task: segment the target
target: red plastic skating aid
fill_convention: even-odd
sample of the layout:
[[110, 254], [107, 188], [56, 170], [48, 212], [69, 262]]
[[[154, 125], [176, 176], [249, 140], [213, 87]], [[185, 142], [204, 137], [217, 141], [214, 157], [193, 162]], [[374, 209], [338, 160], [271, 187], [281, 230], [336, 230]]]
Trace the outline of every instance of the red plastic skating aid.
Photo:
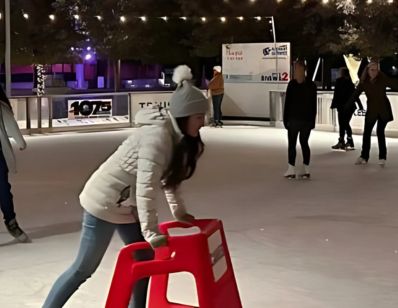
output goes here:
[[169, 237], [168, 246], [155, 249], [155, 259], [150, 261], [135, 261], [132, 257], [135, 251], [151, 248], [147, 242], [131, 244], [122, 249], [119, 255], [107, 300], [106, 308], [124, 308], [128, 306], [134, 284], [139, 280], [145, 277], [151, 277], [147, 308], [195, 308], [195, 306], [190, 306], [169, 302], [167, 298], [167, 292], [169, 273], [188, 272], [194, 276], [196, 284], [199, 306], [201, 308], [242, 308], [241, 302], [221, 220], [207, 219], [193, 221], [193, 225], [176, 222], [163, 223], [159, 227], [162, 233], [169, 235], [169, 230], [176, 228], [190, 228], [194, 226], [199, 228], [200, 232], [192, 235], [174, 236]]

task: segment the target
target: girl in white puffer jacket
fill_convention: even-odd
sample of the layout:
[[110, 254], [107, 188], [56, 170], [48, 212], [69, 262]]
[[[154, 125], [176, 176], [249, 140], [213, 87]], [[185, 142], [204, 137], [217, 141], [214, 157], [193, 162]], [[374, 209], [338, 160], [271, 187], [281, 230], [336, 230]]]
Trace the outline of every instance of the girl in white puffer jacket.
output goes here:
[[[58, 278], [51, 290], [43, 306], [47, 308], [55, 308], [62, 307], [70, 297], [96, 270], [111, 240], [113, 233], [117, 230], [125, 244], [146, 240], [155, 248], [167, 244], [167, 237], [159, 233], [158, 226], [156, 200], [159, 190], [163, 190], [173, 215], [177, 220], [189, 222], [195, 218], [186, 212], [187, 211], [177, 193], [177, 189], [181, 182], [191, 177], [195, 170], [197, 160], [203, 152], [204, 146], [200, 137], [199, 130], [203, 125], [208, 106], [207, 99], [200, 90], [191, 85], [189, 81], [192, 77], [191, 70], [186, 66], [176, 67], [173, 79], [178, 85], [170, 101], [170, 110], [164, 113], [158, 109], [143, 110], [136, 115], [136, 124], [148, 124], [139, 128], [95, 171], [87, 182], [80, 196], [80, 201], [84, 211], [81, 241], [78, 255], [71, 267]], [[148, 279], [143, 279], [136, 284], [130, 306], [136, 308], [145, 308]], [[135, 257], [139, 260], [148, 260], [154, 256], [152, 251], [140, 251]]]

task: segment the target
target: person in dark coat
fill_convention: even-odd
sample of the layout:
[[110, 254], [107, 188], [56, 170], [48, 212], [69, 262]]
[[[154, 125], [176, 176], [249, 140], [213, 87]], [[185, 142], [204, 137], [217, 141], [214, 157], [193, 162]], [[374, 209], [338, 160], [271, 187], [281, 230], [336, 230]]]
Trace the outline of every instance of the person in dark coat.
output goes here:
[[[336, 79], [335, 89], [331, 106], [332, 109], [337, 109], [339, 128], [339, 139], [337, 144], [331, 147], [332, 149], [339, 150], [354, 150], [354, 144], [352, 136], [352, 130], [350, 124], [351, 119], [356, 109], [355, 104], [351, 104], [347, 109], [346, 106], [355, 91], [355, 87], [351, 80], [348, 69], [344, 67], [340, 69], [340, 77]], [[362, 104], [359, 98], [356, 101], [360, 110], [364, 110]], [[345, 134], [347, 134], [347, 142], [345, 142]]]
[[295, 167], [297, 138], [299, 138], [302, 151], [304, 168], [303, 172], [299, 172], [298, 175], [304, 178], [310, 178], [310, 173], [309, 166], [311, 153], [310, 148], [308, 143], [311, 131], [315, 126], [315, 122], [317, 110], [317, 89], [315, 84], [313, 81], [306, 79], [306, 67], [304, 62], [296, 62], [294, 66], [294, 79], [289, 82], [286, 93], [283, 119], [284, 125], [288, 132], [288, 169], [284, 175], [287, 178], [296, 178], [296, 172]]
[[393, 120], [393, 115], [390, 103], [386, 93], [386, 88], [389, 87], [398, 92], [398, 80], [389, 77], [380, 71], [378, 62], [372, 62], [367, 65], [362, 75], [360, 82], [351, 99], [351, 105], [359, 97], [362, 92], [365, 92], [367, 99], [367, 110], [365, 118], [365, 122], [363, 136], [362, 151], [360, 157], [356, 160], [355, 164], [367, 164], [369, 158], [371, 143], [371, 134], [374, 126], [377, 121], [377, 133], [379, 149], [379, 165], [384, 166], [387, 158], [387, 150], [385, 136], [385, 129], [388, 123]]
[[222, 116], [222, 112], [221, 107], [224, 94], [224, 81], [221, 66], [214, 66], [213, 71], [214, 77], [209, 81], [208, 88], [211, 93], [213, 106], [213, 126], [218, 127], [223, 127]]
[[0, 208], [3, 215], [5, 225], [9, 233], [20, 242], [31, 242], [28, 236], [20, 227], [16, 219], [13, 197], [11, 190], [11, 185], [9, 181], [9, 171], [16, 172], [16, 161], [9, 138], [11, 136], [23, 151], [26, 147], [26, 143], [15, 120], [12, 110], [10, 102], [0, 85]]

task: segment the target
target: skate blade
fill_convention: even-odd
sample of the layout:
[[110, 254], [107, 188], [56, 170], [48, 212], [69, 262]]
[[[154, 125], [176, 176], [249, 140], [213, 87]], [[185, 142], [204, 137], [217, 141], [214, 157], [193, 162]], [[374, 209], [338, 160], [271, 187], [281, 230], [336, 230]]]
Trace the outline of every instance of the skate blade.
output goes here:
[[20, 243], [32, 243], [32, 241], [28, 235], [27, 234], [23, 234], [16, 238], [16, 240]]
[[296, 178], [296, 175], [288, 175], [284, 176], [286, 179], [291, 180]]

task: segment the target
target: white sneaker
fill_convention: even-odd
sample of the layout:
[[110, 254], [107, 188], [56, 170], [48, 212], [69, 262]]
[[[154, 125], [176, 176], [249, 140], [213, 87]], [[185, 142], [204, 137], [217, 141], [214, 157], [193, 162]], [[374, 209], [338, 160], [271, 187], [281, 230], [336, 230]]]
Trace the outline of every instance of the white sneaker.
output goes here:
[[379, 159], [379, 160], [378, 164], [382, 167], [384, 167], [386, 163], [386, 160], [384, 159]]
[[359, 156], [355, 162], [355, 165], [360, 165], [367, 164], [367, 160], [363, 159], [365, 158], [360, 157]]
[[295, 166], [289, 164], [288, 167], [287, 171], [285, 172], [284, 177], [290, 179], [294, 179], [296, 177], [296, 173]]

